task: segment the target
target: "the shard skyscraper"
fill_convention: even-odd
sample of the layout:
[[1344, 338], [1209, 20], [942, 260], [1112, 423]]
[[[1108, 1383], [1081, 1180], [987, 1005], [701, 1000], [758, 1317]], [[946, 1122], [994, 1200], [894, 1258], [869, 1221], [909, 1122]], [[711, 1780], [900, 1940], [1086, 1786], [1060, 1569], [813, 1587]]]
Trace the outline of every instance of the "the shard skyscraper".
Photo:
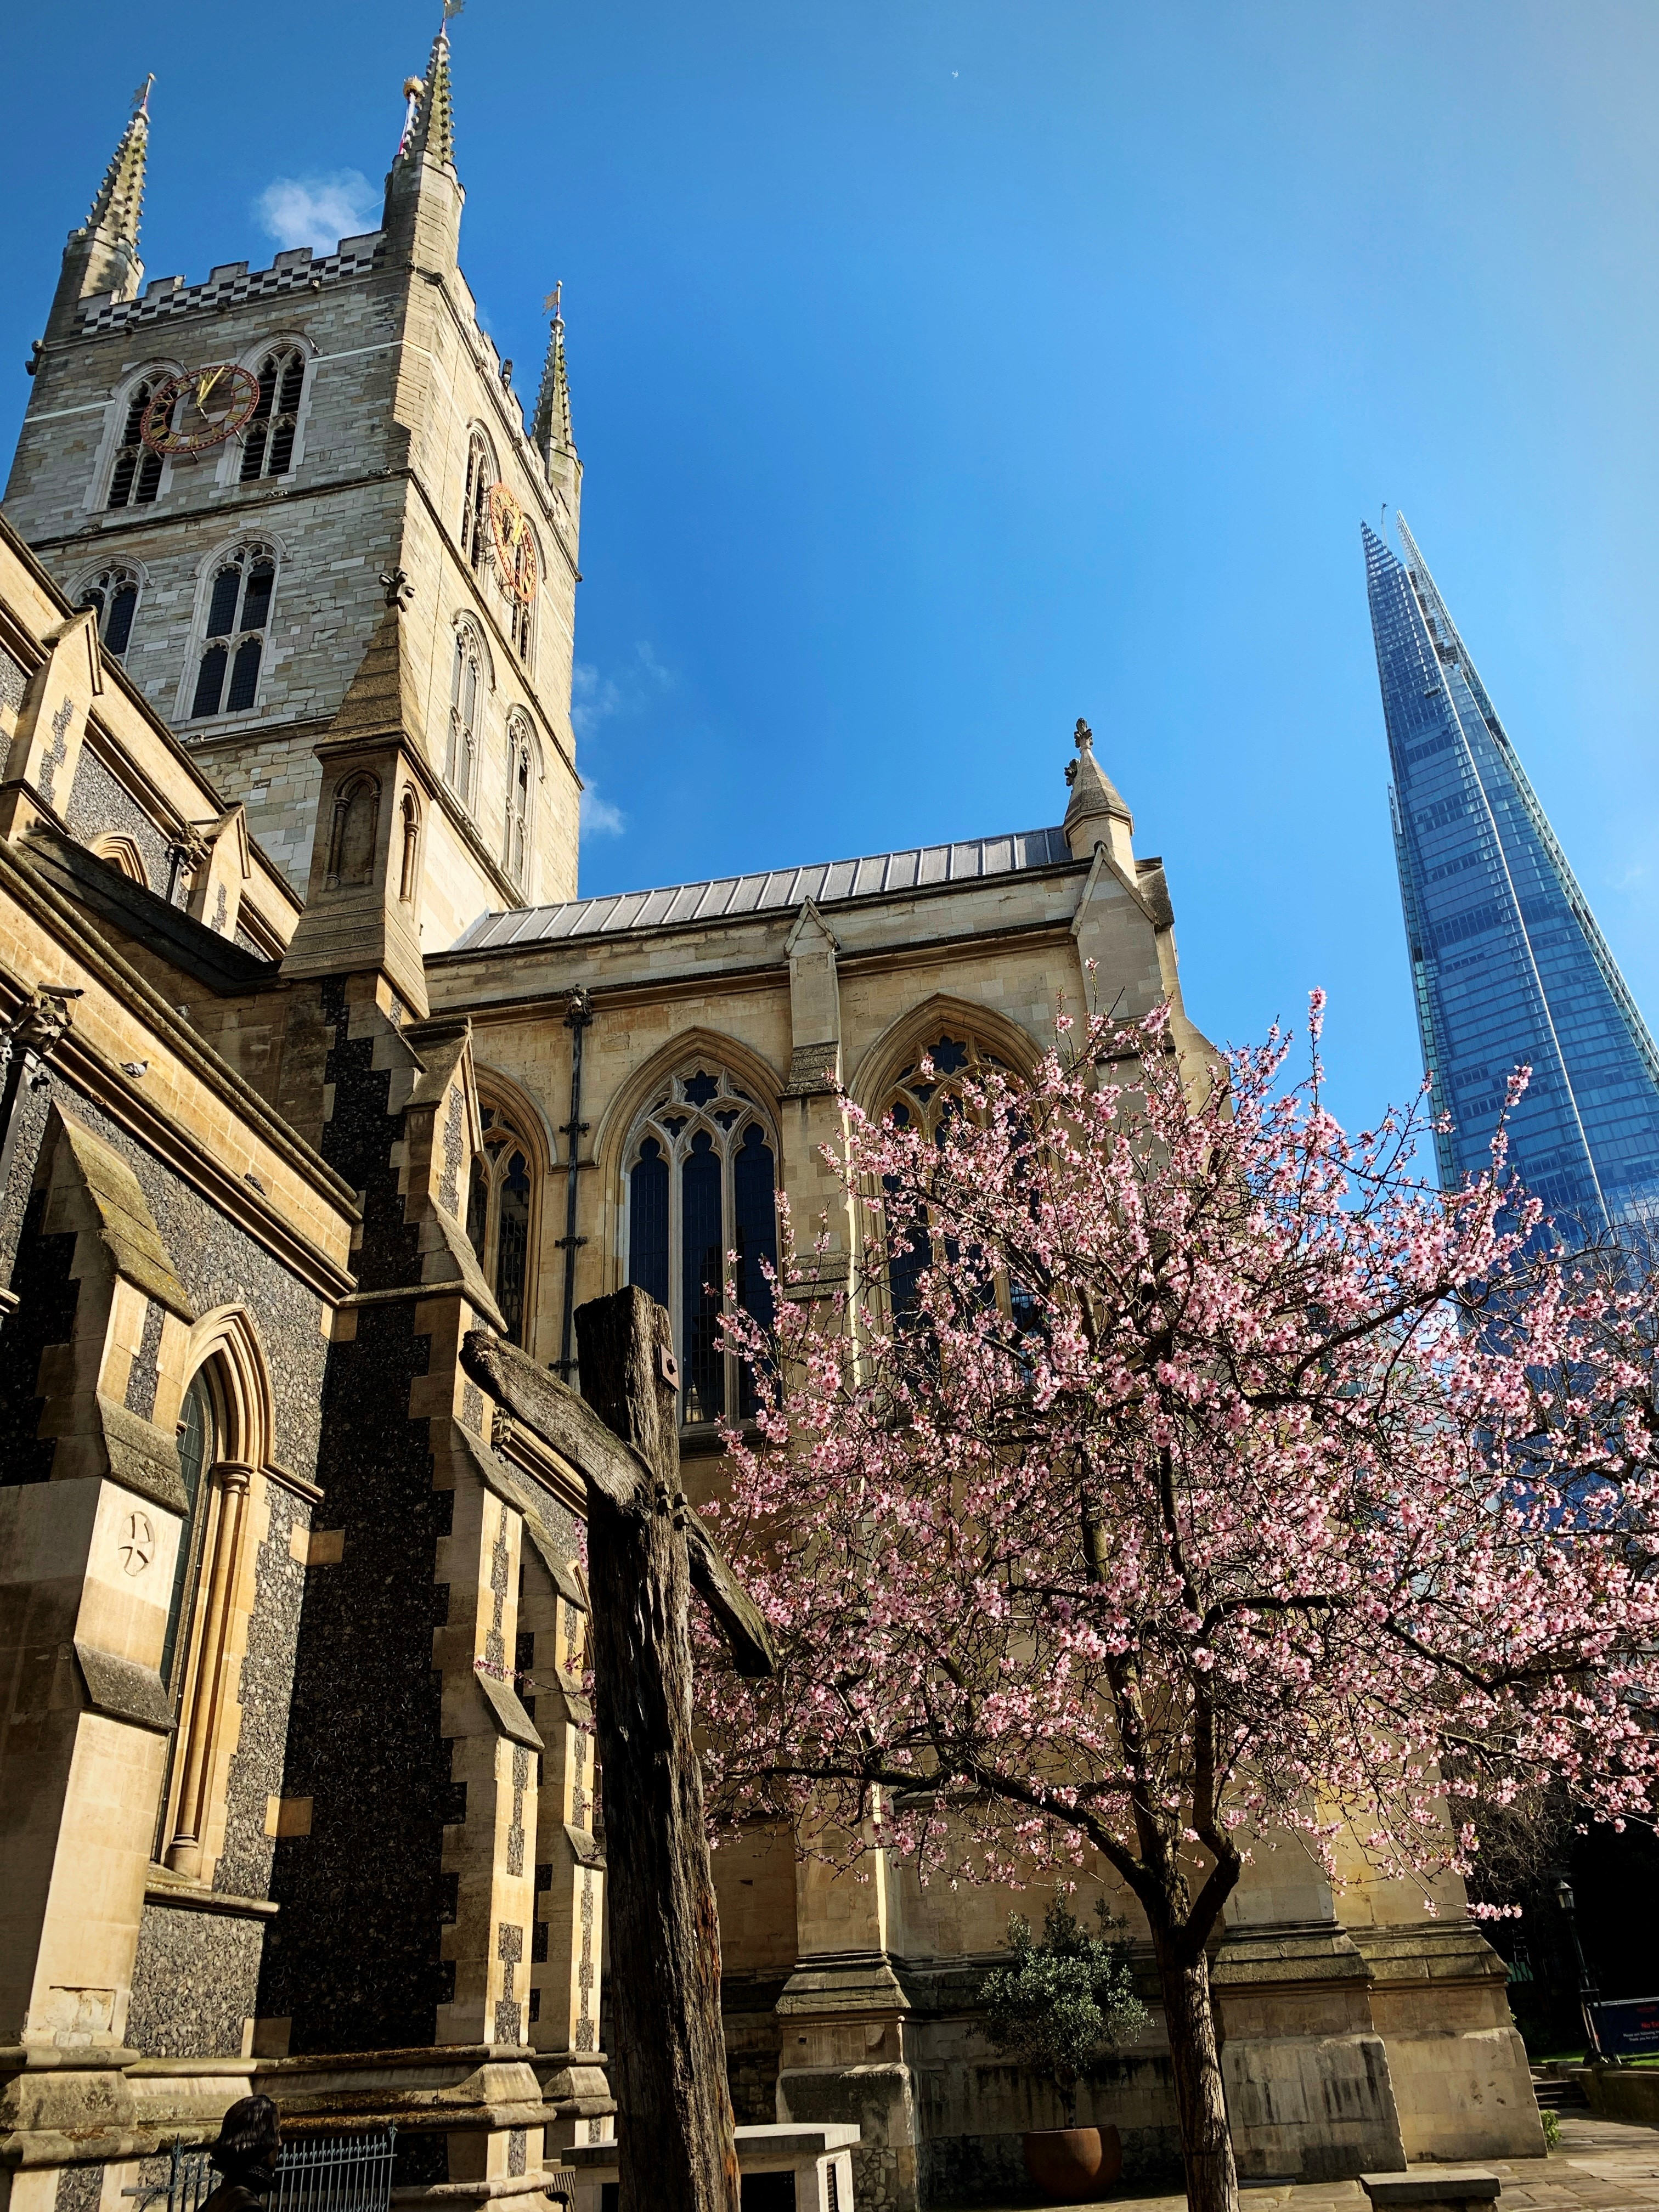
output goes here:
[[1394, 831], [1419, 1024], [1436, 1105], [1452, 1126], [1437, 1141], [1442, 1185], [1451, 1187], [1490, 1165], [1490, 1144], [1511, 1069], [1529, 1063], [1531, 1083], [1510, 1119], [1510, 1162], [1563, 1227], [1589, 1234], [1635, 1215], [1659, 1212], [1659, 1054], [1402, 516], [1397, 518], [1402, 559], [1368, 526], [1363, 529], [1370, 605], [1391, 758]]

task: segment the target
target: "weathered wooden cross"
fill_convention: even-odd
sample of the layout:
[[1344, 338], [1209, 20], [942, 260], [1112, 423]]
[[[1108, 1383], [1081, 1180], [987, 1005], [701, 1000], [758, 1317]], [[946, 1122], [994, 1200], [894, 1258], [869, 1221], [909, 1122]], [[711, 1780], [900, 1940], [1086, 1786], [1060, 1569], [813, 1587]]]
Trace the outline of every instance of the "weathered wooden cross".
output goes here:
[[669, 1316], [640, 1289], [631, 1286], [576, 1312], [582, 1396], [488, 1330], [468, 1334], [461, 1354], [464, 1370], [514, 1416], [579, 1470], [586, 1483], [592, 1657], [609, 1869], [613, 2076], [618, 2102], [619, 2212], [739, 2212], [739, 2185], [720, 2012], [719, 1931], [692, 1727], [689, 1590], [696, 1587], [725, 1632], [740, 1674], [767, 1675], [775, 1663], [765, 1623], [683, 1497], [678, 1477], [678, 1391]]

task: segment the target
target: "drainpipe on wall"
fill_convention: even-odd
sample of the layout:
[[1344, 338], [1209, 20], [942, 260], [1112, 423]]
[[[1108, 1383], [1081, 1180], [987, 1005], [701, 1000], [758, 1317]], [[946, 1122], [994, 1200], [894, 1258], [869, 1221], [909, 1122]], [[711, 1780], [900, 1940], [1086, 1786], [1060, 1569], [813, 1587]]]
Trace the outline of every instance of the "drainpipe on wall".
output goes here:
[[580, 1140], [587, 1133], [589, 1125], [580, 1118], [584, 1033], [593, 1019], [591, 994], [584, 987], [572, 991], [564, 1020], [573, 1036], [569, 1119], [562, 1132], [567, 1138], [567, 1182], [566, 1233], [556, 1243], [565, 1254], [560, 1358], [553, 1364], [562, 1381], [568, 1384], [576, 1364], [572, 1356], [576, 1252], [588, 1240], [577, 1235], [579, 1170], [591, 1163], [580, 1159]]

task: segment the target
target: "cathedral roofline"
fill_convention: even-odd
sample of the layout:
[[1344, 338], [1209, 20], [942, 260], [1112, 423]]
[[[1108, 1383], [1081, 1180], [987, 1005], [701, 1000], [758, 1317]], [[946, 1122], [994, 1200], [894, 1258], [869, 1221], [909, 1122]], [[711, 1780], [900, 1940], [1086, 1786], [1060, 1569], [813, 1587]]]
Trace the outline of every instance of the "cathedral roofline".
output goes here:
[[450, 956], [568, 939], [611, 936], [642, 930], [673, 928], [799, 908], [806, 898], [820, 907], [920, 891], [942, 890], [1002, 875], [1054, 869], [1076, 872], [1086, 865], [1073, 858], [1061, 828], [1054, 827], [804, 866], [485, 915], [469, 927], [448, 950]]

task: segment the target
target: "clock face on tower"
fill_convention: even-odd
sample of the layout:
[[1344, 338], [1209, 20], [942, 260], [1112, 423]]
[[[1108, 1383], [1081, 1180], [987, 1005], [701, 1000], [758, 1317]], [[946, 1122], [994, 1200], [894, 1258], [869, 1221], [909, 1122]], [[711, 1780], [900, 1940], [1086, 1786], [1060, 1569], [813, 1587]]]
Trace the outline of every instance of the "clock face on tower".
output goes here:
[[505, 589], [526, 605], [535, 598], [538, 582], [536, 544], [520, 501], [505, 482], [496, 482], [488, 493], [488, 510], [493, 549]]
[[173, 377], [155, 392], [145, 413], [140, 433], [143, 445], [157, 454], [193, 454], [217, 446], [244, 428], [254, 414], [261, 393], [258, 380], [247, 368], [220, 363]]

